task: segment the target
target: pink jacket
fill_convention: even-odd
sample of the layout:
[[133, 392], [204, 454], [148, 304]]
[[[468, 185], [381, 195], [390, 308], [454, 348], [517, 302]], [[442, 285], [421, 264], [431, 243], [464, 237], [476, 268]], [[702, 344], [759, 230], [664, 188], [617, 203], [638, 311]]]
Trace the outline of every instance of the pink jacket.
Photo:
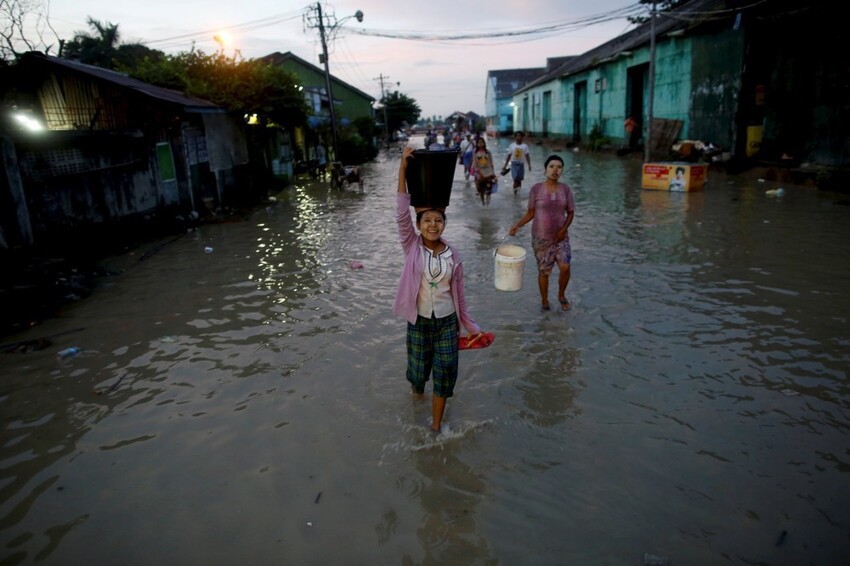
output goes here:
[[[405, 256], [404, 266], [399, 282], [393, 312], [415, 325], [417, 317], [417, 298], [424, 269], [420, 241], [420, 236], [416, 233], [410, 211], [410, 193], [397, 193], [397, 204], [396, 221], [398, 226], [399, 236]], [[463, 283], [463, 269], [461, 257], [456, 248], [441, 237], [441, 241], [451, 249], [454, 265], [450, 286], [455, 309], [461, 325], [465, 328], [468, 334], [478, 334], [481, 330], [469, 313], [465, 301]]]

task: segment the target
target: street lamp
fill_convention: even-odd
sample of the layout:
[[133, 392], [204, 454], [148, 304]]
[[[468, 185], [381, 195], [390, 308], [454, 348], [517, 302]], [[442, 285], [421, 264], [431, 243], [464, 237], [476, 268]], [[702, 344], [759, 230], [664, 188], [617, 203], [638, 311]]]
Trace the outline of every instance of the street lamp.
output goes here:
[[[332, 84], [329, 68], [329, 60], [327, 46], [326, 28], [321, 3], [317, 1], [315, 8], [317, 15], [317, 22], [313, 26], [319, 28], [320, 36], [322, 47], [322, 55], [321, 59], [324, 64], [326, 87], [329, 104], [330, 117], [332, 132], [333, 156], [334, 160], [338, 160], [338, 136], [334, 104]], [[336, 32], [343, 23], [352, 17], [356, 18], [358, 22], [362, 22], [364, 16], [362, 11], [358, 10], [355, 14], [330, 23], [331, 18], [336, 19], [333, 15], [328, 16], [328, 34], [332, 34]]]

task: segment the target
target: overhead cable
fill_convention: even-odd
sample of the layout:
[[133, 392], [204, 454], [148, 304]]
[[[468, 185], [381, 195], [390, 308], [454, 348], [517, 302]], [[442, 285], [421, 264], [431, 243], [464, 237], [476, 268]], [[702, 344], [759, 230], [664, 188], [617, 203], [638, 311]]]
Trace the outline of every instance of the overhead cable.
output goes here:
[[501, 29], [492, 29], [480, 31], [473, 33], [423, 33], [419, 31], [405, 30], [380, 30], [352, 27], [346, 27], [345, 32], [368, 36], [420, 41], [459, 41], [549, 34], [586, 28], [595, 25], [616, 20], [620, 20], [644, 12], [646, 8], [640, 4], [635, 4], [623, 8], [579, 19], [565, 20], [536, 27], [522, 28], [509, 30]]

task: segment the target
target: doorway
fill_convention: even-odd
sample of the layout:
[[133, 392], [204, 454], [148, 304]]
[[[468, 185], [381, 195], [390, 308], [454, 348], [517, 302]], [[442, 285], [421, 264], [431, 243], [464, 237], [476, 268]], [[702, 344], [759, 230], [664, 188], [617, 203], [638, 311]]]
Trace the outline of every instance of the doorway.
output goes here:
[[645, 96], [644, 94], [647, 87], [647, 79], [649, 67], [649, 63], [645, 63], [631, 67], [627, 70], [627, 90], [625, 114], [627, 120], [630, 116], [637, 124], [634, 128], [631, 137], [627, 141], [631, 147], [636, 147], [642, 138], [645, 125]]
[[551, 115], [551, 91], [547, 91], [543, 93], [542, 116], [542, 137], [548, 137], [548, 130], [549, 122]]
[[582, 140], [582, 133], [587, 131], [587, 81], [580, 81], [575, 84], [574, 89], [573, 129], [573, 141], [577, 143]]

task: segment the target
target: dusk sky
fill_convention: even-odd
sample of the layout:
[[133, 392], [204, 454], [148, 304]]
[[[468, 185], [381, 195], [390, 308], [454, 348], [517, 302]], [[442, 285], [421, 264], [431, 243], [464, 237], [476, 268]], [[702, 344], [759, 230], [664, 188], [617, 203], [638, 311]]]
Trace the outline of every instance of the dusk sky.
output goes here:
[[[490, 0], [483, 2], [448, 0], [396, 1], [381, 0], [342, 0], [322, 4], [325, 13], [335, 14], [337, 23], [361, 9], [365, 16], [361, 24], [353, 17], [338, 25], [328, 46], [331, 74], [378, 99], [381, 94], [381, 75], [385, 85], [417, 100], [424, 117], [470, 111], [483, 114], [486, 76], [489, 70], [545, 66], [547, 57], [581, 54], [635, 27], [620, 15], [633, 8], [637, 11], [638, 0]], [[305, 25], [304, 13], [315, 13], [316, 2], [257, 0], [222, 2], [214, 0], [53, 0], [50, 4], [50, 21], [59, 37], [71, 39], [75, 31], [87, 31], [86, 17], [119, 25], [120, 42], [138, 42], [170, 54], [197, 48], [210, 54], [221, 48], [214, 38], [218, 30], [228, 30], [233, 42], [224, 49], [230, 55], [236, 48], [244, 58], [257, 58], [276, 51], [290, 52], [318, 66], [321, 49], [318, 30]], [[556, 27], [548, 32], [492, 37], [496, 33], [532, 32], [548, 26]], [[395, 36], [422, 35], [416, 40], [357, 34], [361, 30], [367, 34], [383, 33]], [[485, 36], [451, 41], [445, 37], [471, 34]]]

